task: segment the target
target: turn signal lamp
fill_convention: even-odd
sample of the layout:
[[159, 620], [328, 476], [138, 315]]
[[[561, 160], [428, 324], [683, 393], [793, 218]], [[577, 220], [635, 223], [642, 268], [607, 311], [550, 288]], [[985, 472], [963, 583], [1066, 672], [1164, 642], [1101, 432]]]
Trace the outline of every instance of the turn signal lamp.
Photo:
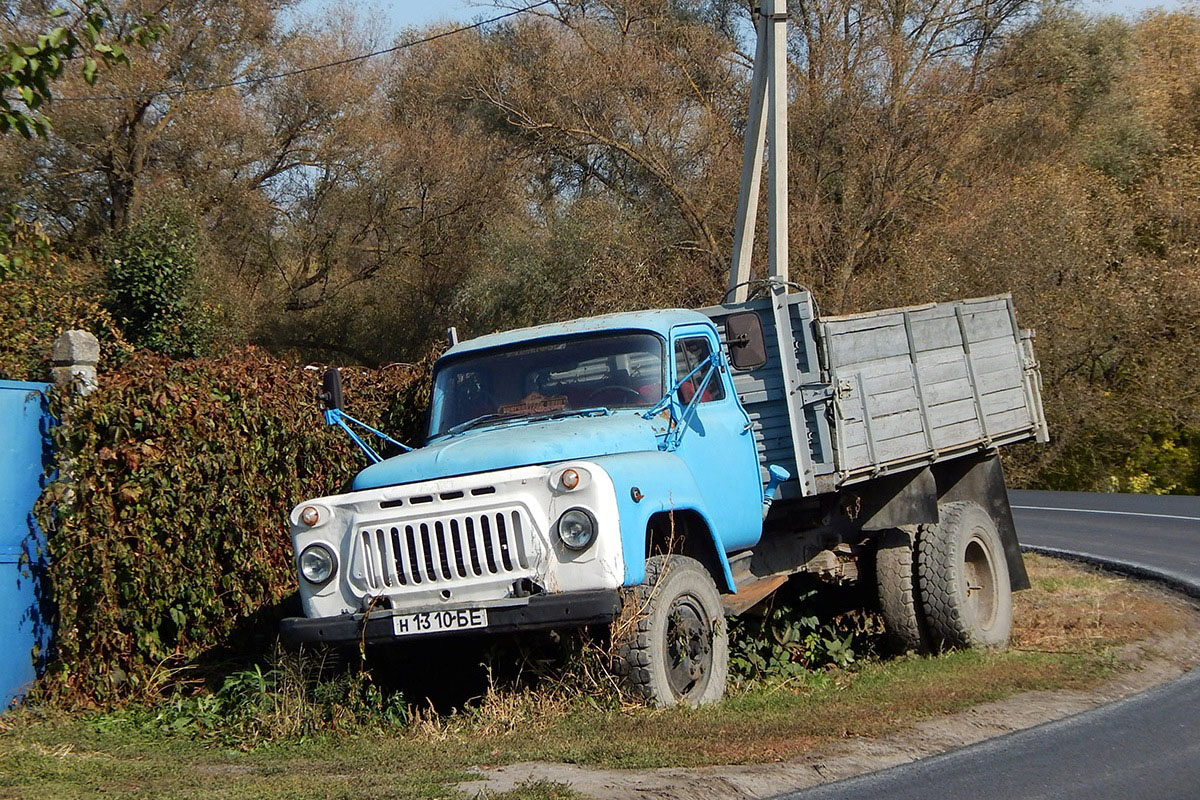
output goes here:
[[561, 474], [560, 479], [561, 485], [567, 490], [575, 490], [579, 485], [581, 479], [577, 470], [568, 468]]
[[311, 527], [316, 525], [320, 520], [320, 515], [318, 510], [312, 506], [306, 506], [300, 513], [299, 518], [304, 524]]

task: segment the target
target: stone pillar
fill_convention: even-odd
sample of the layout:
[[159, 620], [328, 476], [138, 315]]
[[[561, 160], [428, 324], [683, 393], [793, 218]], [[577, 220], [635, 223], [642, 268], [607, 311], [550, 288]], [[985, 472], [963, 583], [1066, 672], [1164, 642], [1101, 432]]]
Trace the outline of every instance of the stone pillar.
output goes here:
[[89, 332], [81, 330], [69, 330], [64, 332], [56, 339], [52, 354], [53, 366], [52, 371], [55, 383], [60, 387], [66, 388], [71, 387], [79, 394], [87, 394], [97, 388], [97, 366], [99, 358], [99, 344], [95, 336]]

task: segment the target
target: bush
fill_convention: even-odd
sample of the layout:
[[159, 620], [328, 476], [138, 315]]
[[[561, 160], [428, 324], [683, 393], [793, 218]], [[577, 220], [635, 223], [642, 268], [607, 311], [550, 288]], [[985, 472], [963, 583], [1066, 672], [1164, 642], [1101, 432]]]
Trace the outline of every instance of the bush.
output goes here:
[[201, 304], [197, 285], [198, 253], [200, 246], [199, 229], [194, 219], [172, 202], [164, 202], [150, 209], [109, 243], [105, 257], [105, 275], [110, 294], [109, 307], [128, 339], [137, 346], [175, 357], [192, 357], [203, 354], [209, 342], [212, 312]]
[[1108, 489], [1112, 491], [1153, 494], [1175, 494], [1194, 495], [1200, 492], [1200, 430], [1162, 428], [1144, 436], [1128, 451], [1128, 456], [1116, 474], [1110, 475]]
[[37, 226], [21, 220], [11, 213], [0, 214], [0, 331], [0, 379], [41, 381], [49, 378], [51, 349], [58, 334], [67, 329], [86, 329], [95, 334], [101, 343], [103, 365], [117, 364], [129, 350], [113, 320], [96, 297], [89, 291], [81, 270], [67, 263], [52, 251], [48, 239]]
[[[320, 374], [272, 359], [259, 351], [245, 351], [227, 358], [176, 362], [142, 353], [106, 378], [97, 392], [55, 410], [69, 421], [54, 431], [60, 477], [45, 491], [37, 512], [50, 541], [50, 592], [56, 607], [56, 654], [42, 686], [45, 696], [72, 704], [151, 698], [180, 677], [177, 670], [236, 651], [244, 658], [262, 654], [275, 636], [275, 622], [295, 584], [285, 515], [304, 498], [336, 492], [364, 463], [342, 434], [321, 425], [314, 398]], [[352, 413], [402, 435], [413, 434], [426, 385], [423, 368], [379, 371], [348, 371], [345, 377]]]
[[839, 587], [817, 584], [820, 588], [809, 588], [812, 584], [794, 578], [790, 585], [783, 588], [757, 613], [743, 615], [730, 624], [730, 672], [733, 679], [743, 683], [792, 677], [812, 670], [835, 667], [846, 668], [874, 656], [879, 649], [883, 627], [877, 614], [859, 608], [865, 598], [861, 587]]

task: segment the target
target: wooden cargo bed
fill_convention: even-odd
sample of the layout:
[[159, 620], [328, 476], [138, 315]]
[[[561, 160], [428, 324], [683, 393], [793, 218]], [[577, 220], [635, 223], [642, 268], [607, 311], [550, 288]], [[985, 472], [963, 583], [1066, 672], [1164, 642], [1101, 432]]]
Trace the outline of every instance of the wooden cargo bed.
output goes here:
[[[724, 334], [725, 319], [736, 313], [755, 312], [763, 323], [768, 362], [755, 370], [733, 373], [735, 389], [751, 418], [762, 465], [779, 464], [795, 476], [782, 489], [783, 498], [832, 491], [842, 485], [1031, 438], [1047, 439], [1040, 390], [1040, 377], [1032, 349], [1032, 334], [1019, 330], [1010, 296], [1006, 295], [835, 317], [815, 317], [808, 293], [800, 292], [785, 296], [791, 330], [779, 335], [773, 320], [783, 317], [781, 296], [703, 310]], [[790, 415], [796, 415], [808, 439], [802, 452], [794, 446]], [[778, 354], [792, 350], [796, 368], [790, 382]]]

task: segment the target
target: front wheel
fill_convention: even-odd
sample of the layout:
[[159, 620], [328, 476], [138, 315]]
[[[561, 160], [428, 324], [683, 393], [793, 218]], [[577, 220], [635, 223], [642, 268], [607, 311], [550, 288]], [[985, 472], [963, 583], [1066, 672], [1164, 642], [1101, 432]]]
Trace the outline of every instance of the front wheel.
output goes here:
[[728, 674], [728, 632], [719, 593], [710, 574], [698, 561], [684, 556], [654, 556], [646, 561], [646, 580], [642, 585], [626, 591], [624, 612], [612, 628], [616, 670], [632, 695], [655, 706], [697, 705], [719, 701], [723, 697]]

